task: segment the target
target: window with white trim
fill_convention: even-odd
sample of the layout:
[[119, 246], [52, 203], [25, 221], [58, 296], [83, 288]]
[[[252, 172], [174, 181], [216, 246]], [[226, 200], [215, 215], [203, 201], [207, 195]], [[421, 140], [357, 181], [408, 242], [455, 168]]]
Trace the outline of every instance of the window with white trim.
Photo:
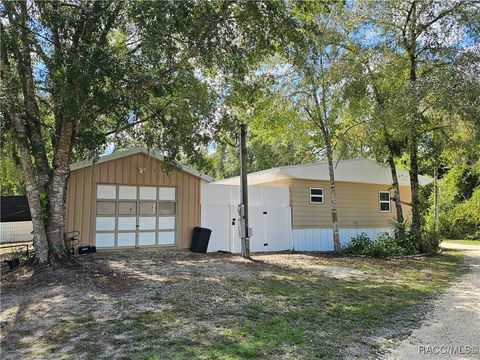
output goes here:
[[310, 203], [313, 204], [324, 204], [324, 188], [310, 188]]
[[386, 191], [379, 191], [379, 208], [380, 212], [391, 212], [391, 205], [390, 196], [390, 192]]

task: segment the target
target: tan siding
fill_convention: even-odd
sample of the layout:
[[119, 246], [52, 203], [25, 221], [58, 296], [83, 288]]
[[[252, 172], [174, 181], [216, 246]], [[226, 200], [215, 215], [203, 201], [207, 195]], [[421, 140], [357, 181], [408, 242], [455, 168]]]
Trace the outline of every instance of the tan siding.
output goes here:
[[[379, 212], [378, 191], [385, 191], [389, 189], [389, 185], [364, 184], [344, 182], [337, 182], [337, 207], [339, 226], [343, 228], [364, 227], [388, 227], [391, 219], [396, 217], [394, 202], [391, 202], [391, 213]], [[292, 222], [293, 228], [319, 228], [331, 226], [331, 210], [330, 203], [331, 199], [330, 194], [329, 182], [325, 181], [314, 181], [293, 179], [290, 188], [290, 200], [292, 208]], [[324, 187], [325, 199], [324, 204], [310, 204], [309, 191], [310, 187]], [[410, 202], [410, 189], [407, 187], [401, 187], [401, 193], [402, 201]], [[410, 209], [408, 205], [402, 205], [406, 218], [410, 218]], [[353, 222], [357, 220], [358, 226]]]
[[[177, 233], [176, 240], [178, 248], [190, 248], [191, 234], [194, 226], [198, 226], [200, 221], [200, 179], [183, 171], [173, 172], [169, 177], [161, 168], [161, 162], [144, 154], [137, 154], [73, 171], [70, 176], [67, 195], [67, 231], [80, 230], [80, 244], [94, 245], [94, 228], [96, 187], [96, 183], [108, 183], [122, 185], [130, 185], [175, 186], [177, 190]], [[146, 167], [145, 172], [141, 175], [138, 171], [138, 167]]]

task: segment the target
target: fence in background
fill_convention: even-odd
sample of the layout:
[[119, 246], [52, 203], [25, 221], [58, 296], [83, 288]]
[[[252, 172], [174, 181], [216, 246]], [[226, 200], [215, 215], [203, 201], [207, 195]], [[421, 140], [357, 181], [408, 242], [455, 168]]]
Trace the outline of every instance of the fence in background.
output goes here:
[[28, 241], [32, 241], [33, 237], [32, 230], [33, 232], [33, 226], [31, 221], [19, 221], [15, 222], [0, 222], [0, 243], [15, 242]]

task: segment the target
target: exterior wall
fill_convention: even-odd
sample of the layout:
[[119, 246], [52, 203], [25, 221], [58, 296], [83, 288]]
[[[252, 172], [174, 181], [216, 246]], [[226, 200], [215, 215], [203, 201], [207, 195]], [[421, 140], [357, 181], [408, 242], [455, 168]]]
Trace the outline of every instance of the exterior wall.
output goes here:
[[[293, 245], [292, 250], [297, 251], [317, 251], [319, 252], [334, 251], [333, 236], [333, 232], [331, 228], [303, 229], [296, 229], [292, 230]], [[391, 233], [392, 229], [387, 227], [384, 228], [350, 228], [346, 229], [342, 228], [339, 229], [341, 245], [343, 246], [350, 242], [351, 238], [364, 232], [371, 239], [376, 239], [380, 233]]]
[[[391, 200], [391, 212], [379, 212], [378, 191], [389, 191], [390, 186], [386, 185], [346, 182], [336, 182], [337, 204], [339, 227], [343, 229], [354, 228], [386, 228], [390, 226], [389, 221], [396, 216], [395, 203]], [[292, 229], [300, 229], [331, 228], [330, 183], [326, 181], [295, 179], [286, 179], [265, 184], [261, 186], [289, 186], [290, 192], [290, 202], [292, 209]], [[310, 204], [309, 187], [324, 187], [324, 204]], [[401, 201], [408, 203], [411, 201], [411, 192], [409, 186], [400, 186]], [[402, 204], [405, 219], [410, 219], [411, 215], [410, 205]]]
[[[169, 175], [162, 171], [160, 161], [144, 154], [139, 153], [132, 155], [72, 171], [69, 180], [67, 198], [67, 231], [80, 230], [80, 245], [94, 245], [94, 227], [96, 192], [96, 184], [100, 183], [105, 184], [130, 185], [171, 186], [177, 188], [177, 214], [176, 247], [181, 249], [190, 247], [192, 228], [200, 224], [200, 178], [183, 171], [176, 171]], [[138, 168], [146, 168], [143, 173], [138, 172]]]

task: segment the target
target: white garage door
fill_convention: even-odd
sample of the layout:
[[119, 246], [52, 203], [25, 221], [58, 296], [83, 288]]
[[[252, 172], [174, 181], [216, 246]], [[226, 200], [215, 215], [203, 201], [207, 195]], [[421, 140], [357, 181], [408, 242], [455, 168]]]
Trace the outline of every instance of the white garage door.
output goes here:
[[98, 248], [127, 247], [136, 247], [162, 245], [174, 245], [176, 230], [176, 189], [172, 187], [130, 186], [101, 184], [97, 186], [97, 192], [95, 224], [95, 243]]

